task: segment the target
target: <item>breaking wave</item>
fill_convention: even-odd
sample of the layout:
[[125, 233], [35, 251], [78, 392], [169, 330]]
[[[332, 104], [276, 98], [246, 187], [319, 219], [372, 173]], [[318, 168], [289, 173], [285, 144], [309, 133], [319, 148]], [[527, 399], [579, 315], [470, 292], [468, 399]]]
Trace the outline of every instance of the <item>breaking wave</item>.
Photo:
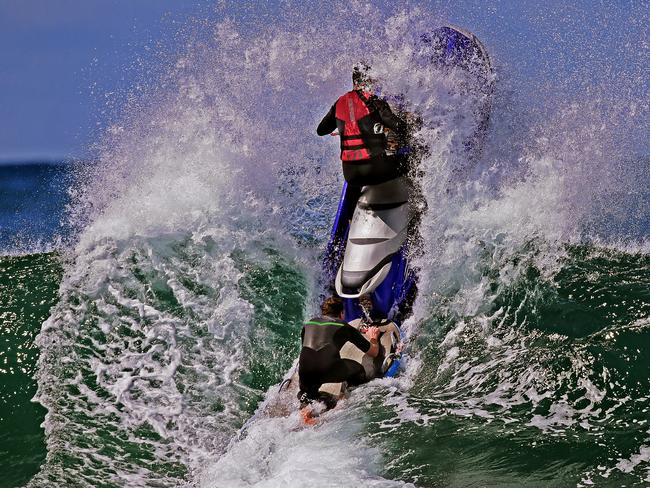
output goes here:
[[[635, 129], [648, 107], [634, 91], [540, 98], [523, 105], [503, 61], [504, 77], [497, 82], [491, 126], [481, 160], [468, 167], [465, 140], [476, 131], [477, 97], [468, 96], [462, 71], [444, 71], [417, 62], [418, 36], [443, 22], [417, 7], [387, 15], [360, 1], [327, 12], [283, 10], [276, 23], [250, 31], [229, 20], [209, 23], [141, 97], [132, 98], [97, 147], [97, 163], [80, 169], [70, 211], [71, 226], [77, 229], [56, 306], [39, 334], [38, 400], [46, 407], [47, 461], [30, 486], [166, 486], [182, 484], [209, 486], [308, 486], [315, 478], [328, 486], [458, 486], [512, 483], [641, 483], [648, 480], [647, 367], [650, 358], [647, 235], [649, 211], [647, 160], [635, 154]], [[257, 418], [239, 430], [294, 362], [302, 319], [316, 307], [319, 261], [341, 186], [336, 139], [315, 137], [315, 126], [337, 96], [348, 89], [351, 64], [363, 56], [390, 92], [401, 93], [425, 123], [415, 136], [429, 148], [419, 167], [419, 181], [428, 206], [421, 223], [422, 253], [415, 264], [419, 270], [419, 294], [413, 314], [404, 326], [408, 341], [406, 366], [399, 379], [375, 381], [359, 389], [316, 429], [300, 430], [295, 416], [279, 419]]]

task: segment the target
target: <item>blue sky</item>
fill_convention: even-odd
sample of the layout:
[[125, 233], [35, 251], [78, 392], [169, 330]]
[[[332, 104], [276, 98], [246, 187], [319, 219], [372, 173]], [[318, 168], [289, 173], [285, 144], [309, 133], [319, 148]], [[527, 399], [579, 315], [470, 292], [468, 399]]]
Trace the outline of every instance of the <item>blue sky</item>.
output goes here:
[[102, 99], [105, 93], [117, 91], [131, 84], [138, 69], [129, 70], [128, 66], [152, 55], [156, 42], [171, 42], [178, 25], [203, 8], [205, 3], [195, 2], [170, 2], [158, 0], [0, 0], [0, 139], [0, 160], [55, 158], [81, 155], [92, 138], [94, 128], [102, 122]]
[[[256, 2], [219, 2], [179, 0], [0, 0], [0, 160], [54, 159], [83, 156], [109, 115], [106, 102], [112, 99], [119, 105], [119, 95], [126, 92], [155, 60], [156, 53], [173, 51], [178, 38], [175, 34], [191, 18], [215, 18], [226, 14], [241, 22], [277, 12], [278, 2], [264, 2], [258, 9]], [[606, 1], [526, 1], [482, 1], [440, 0], [427, 3], [451, 22], [474, 30], [484, 42], [524, 80], [567, 76], [581, 66], [589, 66], [594, 81], [619, 78], [627, 69], [635, 77], [642, 73], [635, 64], [648, 60], [648, 25], [650, 6], [646, 0]], [[646, 58], [638, 52], [645, 46]]]

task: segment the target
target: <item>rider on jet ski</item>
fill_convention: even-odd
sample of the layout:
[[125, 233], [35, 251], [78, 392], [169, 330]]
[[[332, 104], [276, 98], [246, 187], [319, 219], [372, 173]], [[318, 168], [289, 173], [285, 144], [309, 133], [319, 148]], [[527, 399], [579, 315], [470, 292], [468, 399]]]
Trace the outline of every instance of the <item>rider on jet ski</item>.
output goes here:
[[354, 67], [352, 76], [353, 90], [340, 97], [318, 125], [317, 134], [323, 136], [331, 133], [337, 128], [341, 146], [341, 157], [344, 176], [349, 185], [360, 187], [366, 185], [377, 185], [406, 174], [407, 170], [405, 162], [397, 153], [397, 148], [404, 145], [407, 134], [407, 124], [403, 119], [394, 114], [387, 102], [377, 97], [373, 92], [374, 81], [368, 74], [370, 67], [362, 62]]
[[[422, 153], [414, 135], [420, 124], [418, 114], [406, 112], [404, 100], [394, 108], [400, 115], [395, 114], [385, 99], [378, 98], [373, 92], [375, 82], [369, 74], [370, 67], [362, 64], [355, 66], [352, 74], [353, 90], [340, 97], [317, 127], [318, 135], [325, 135], [336, 129], [341, 139], [341, 157], [344, 176], [346, 180], [324, 262], [325, 281], [333, 283], [333, 287], [340, 296], [346, 298], [346, 317], [358, 316], [352, 301], [365, 293], [374, 293], [393, 267], [396, 273], [405, 266], [405, 260], [400, 253], [407, 236], [412, 243], [417, 238], [416, 218], [421, 209], [418, 186], [408, 175], [416, 173], [419, 157]], [[392, 292], [383, 295], [379, 308], [387, 317], [391, 308]], [[402, 256], [393, 266], [390, 261]], [[399, 286], [394, 293], [403, 294]]]
[[308, 415], [303, 409], [314, 400], [322, 401], [329, 408], [334, 408], [337, 399], [330, 395], [319, 391], [320, 387], [325, 383], [347, 382], [352, 387], [368, 381], [364, 368], [358, 363], [349, 359], [341, 359], [340, 350], [347, 342], [351, 342], [362, 351], [374, 358], [379, 354], [378, 338], [381, 331], [376, 327], [369, 327], [367, 334], [370, 338], [370, 342], [356, 329], [343, 320], [344, 307], [342, 299], [337, 296], [332, 296], [324, 301], [321, 307], [322, 316], [313, 318], [304, 324], [301, 334], [302, 348], [299, 359], [299, 390], [298, 394], [303, 412], [303, 416]]

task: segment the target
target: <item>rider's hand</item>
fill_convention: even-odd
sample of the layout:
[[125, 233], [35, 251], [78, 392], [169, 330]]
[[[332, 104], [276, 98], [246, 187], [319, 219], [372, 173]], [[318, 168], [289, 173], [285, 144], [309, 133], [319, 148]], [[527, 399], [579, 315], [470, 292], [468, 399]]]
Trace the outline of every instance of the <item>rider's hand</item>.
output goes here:
[[380, 334], [380, 330], [378, 327], [372, 326], [368, 328], [367, 335], [371, 340], [378, 340]]

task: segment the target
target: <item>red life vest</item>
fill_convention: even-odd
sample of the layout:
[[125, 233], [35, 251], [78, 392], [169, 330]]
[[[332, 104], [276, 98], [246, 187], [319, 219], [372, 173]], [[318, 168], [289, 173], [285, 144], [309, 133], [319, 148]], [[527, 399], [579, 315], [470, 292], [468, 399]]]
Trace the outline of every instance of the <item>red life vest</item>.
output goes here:
[[362, 98], [368, 99], [371, 95], [367, 93], [360, 94], [356, 91], [350, 91], [339, 98], [336, 103], [335, 114], [338, 129], [341, 140], [341, 161], [346, 162], [351, 162], [367, 160], [373, 157], [383, 155], [385, 151], [385, 141], [384, 128], [378, 115], [375, 111], [371, 111], [366, 103]]

